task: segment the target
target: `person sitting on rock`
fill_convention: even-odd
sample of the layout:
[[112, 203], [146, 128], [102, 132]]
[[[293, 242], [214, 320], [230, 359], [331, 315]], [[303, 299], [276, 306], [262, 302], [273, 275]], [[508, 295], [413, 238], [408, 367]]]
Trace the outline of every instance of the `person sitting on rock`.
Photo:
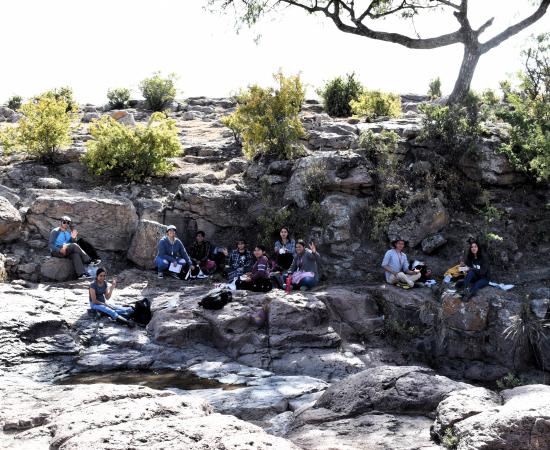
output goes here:
[[204, 231], [197, 231], [195, 237], [195, 241], [189, 248], [188, 252], [192, 262], [196, 267], [196, 273], [192, 273], [194, 275], [198, 274], [199, 270], [206, 274], [212, 274], [216, 269], [216, 263], [210, 259], [212, 247], [209, 241], [205, 241], [205, 235]]
[[296, 253], [293, 259], [293, 261], [288, 271], [288, 274], [291, 278], [292, 287], [302, 290], [310, 289], [316, 286], [319, 280], [319, 265], [322, 259], [316, 249], [316, 246], [312, 241], [309, 245], [309, 249], [306, 249], [305, 240], [299, 239], [296, 243], [295, 249]]
[[242, 290], [250, 290], [256, 292], [268, 292], [273, 288], [269, 276], [269, 261], [265, 253], [265, 246], [259, 245], [254, 248], [254, 254], [256, 261], [250, 272], [243, 275], [236, 280], [236, 288]]
[[274, 258], [276, 265], [276, 270], [283, 272], [287, 271], [291, 265], [296, 252], [295, 251], [295, 242], [292, 238], [291, 240], [289, 230], [285, 225], [280, 230], [279, 235], [280, 239], [275, 242], [274, 249]]
[[236, 244], [237, 248], [228, 253], [227, 247], [223, 249], [223, 253], [226, 257], [226, 269], [228, 276], [228, 282], [230, 283], [237, 278], [246, 273], [251, 271], [252, 265], [252, 258], [250, 253], [246, 248], [246, 241], [243, 239], [239, 239]]
[[386, 252], [381, 265], [385, 272], [386, 281], [390, 284], [396, 284], [400, 283], [409, 287], [413, 287], [415, 282], [422, 276], [419, 270], [410, 270], [406, 254], [402, 251], [405, 245], [405, 240], [398, 238], [392, 241], [392, 248]]
[[122, 307], [105, 301], [110, 299], [116, 286], [116, 280], [114, 278], [109, 288], [106, 278], [107, 274], [105, 268], [98, 268], [96, 273], [95, 280], [90, 284], [89, 291], [89, 297], [90, 309], [102, 312], [118, 322], [126, 325], [130, 327], [134, 327], [134, 322], [128, 318], [134, 313], [134, 308], [130, 307]]
[[464, 280], [459, 280], [456, 284], [457, 288], [463, 287], [463, 300], [470, 300], [479, 290], [489, 284], [490, 273], [490, 269], [487, 257], [481, 249], [479, 242], [472, 240], [465, 261], [465, 265], [460, 268], [461, 271], [466, 273]]
[[157, 255], [155, 261], [157, 268], [158, 278], [163, 279], [165, 270], [168, 270], [171, 265], [175, 266], [180, 265], [182, 266], [178, 272], [170, 271], [169, 275], [175, 278], [180, 278], [186, 274], [189, 267], [192, 271], [195, 268], [181, 240], [176, 237], [176, 227], [170, 224], [167, 228], [166, 235], [159, 240]]
[[50, 252], [53, 257], [63, 258], [70, 257], [74, 268], [78, 278], [81, 279], [91, 278], [85, 269], [84, 265], [90, 263], [91, 259], [76, 242], [78, 234], [77, 229], [69, 230], [72, 223], [71, 217], [63, 216], [59, 227], [53, 228], [50, 234], [49, 243], [49, 248]]

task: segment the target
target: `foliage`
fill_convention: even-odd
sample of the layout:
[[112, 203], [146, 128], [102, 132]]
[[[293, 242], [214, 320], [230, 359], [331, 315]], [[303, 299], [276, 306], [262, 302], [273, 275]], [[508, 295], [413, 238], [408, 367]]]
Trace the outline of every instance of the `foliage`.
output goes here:
[[457, 159], [466, 151], [471, 150], [473, 146], [478, 140], [482, 132], [480, 121], [480, 105], [479, 98], [472, 93], [464, 104], [456, 105], [444, 106], [429, 104], [424, 104], [420, 106], [420, 110], [424, 115], [422, 119], [423, 127], [419, 137], [421, 141], [438, 143], [442, 146], [445, 154], [453, 159]]
[[67, 106], [67, 112], [76, 112], [78, 108], [78, 104], [76, 102], [73, 97], [73, 93], [72, 88], [67, 86], [63, 86], [65, 87], [56, 88], [48, 91], [41, 95], [41, 96], [35, 97], [35, 100], [42, 96], [52, 96], [54, 98], [59, 101], [64, 101]]
[[504, 95], [505, 105], [497, 110], [497, 116], [510, 125], [510, 140], [501, 146], [500, 150], [504, 153], [515, 168], [527, 174], [538, 182], [547, 182], [550, 178], [550, 33], [537, 36], [533, 40], [533, 46], [521, 53], [524, 59], [524, 70], [519, 75], [521, 83], [518, 89], [513, 89], [510, 82], [500, 84]]
[[376, 207], [372, 208], [372, 222], [371, 239], [385, 242], [387, 239], [388, 226], [393, 219], [402, 215], [406, 212], [399, 202], [387, 207], [380, 201]]
[[500, 101], [500, 99], [498, 95], [494, 90], [490, 89], [486, 89], [486, 90], [482, 92], [481, 97], [483, 104], [492, 107], [496, 106]]
[[441, 442], [443, 446], [449, 449], [454, 449], [458, 446], [459, 441], [458, 437], [454, 435], [453, 430], [451, 427], [445, 428], [445, 432]]
[[109, 103], [110, 109], [124, 109], [127, 103], [130, 99], [131, 93], [129, 89], [125, 88], [112, 88], [107, 91], [107, 96]]
[[435, 79], [431, 80], [429, 84], [428, 95], [429, 95], [431, 99], [436, 99], [441, 97], [442, 96], [441, 87], [441, 81], [440, 77], [436, 77]]
[[396, 132], [384, 130], [380, 133], [373, 133], [370, 129], [361, 133], [359, 140], [359, 146], [367, 151], [367, 156], [374, 162], [375, 167], [373, 174], [376, 179], [376, 188], [378, 195], [383, 201], [390, 202], [398, 200], [402, 186], [404, 181], [398, 172], [398, 159], [396, 153], [399, 141], [399, 137]]
[[23, 99], [21, 96], [17, 95], [12, 95], [8, 100], [6, 104], [7, 107], [15, 111], [16, 111], [21, 107]]
[[237, 95], [237, 108], [235, 112], [223, 118], [222, 123], [230, 128], [239, 138], [242, 144], [244, 154], [251, 159], [257, 156], [279, 159], [291, 159], [304, 151], [297, 141], [305, 136], [305, 132], [298, 116], [305, 97], [304, 89], [300, 80], [299, 76], [286, 77], [280, 72], [273, 76], [278, 84], [278, 88], [264, 88], [254, 85]]
[[486, 237], [487, 241], [492, 241], [503, 242], [504, 238], [499, 235], [495, 233], [490, 232], [486, 234]]
[[84, 163], [92, 173], [99, 175], [109, 173], [115, 176], [121, 176], [133, 181], [141, 181], [148, 176], [166, 173], [171, 167], [166, 158], [178, 156], [181, 152], [181, 145], [179, 140], [175, 121], [167, 118], [161, 113], [154, 113], [146, 126], [140, 125], [129, 127], [119, 123], [109, 117], [104, 117], [90, 126], [90, 133], [94, 139], [87, 142], [88, 151], [83, 158]]
[[175, 84], [176, 80], [176, 76], [172, 73], [165, 78], [163, 78], [159, 71], [149, 78], [146, 78], [139, 83], [139, 88], [149, 108], [153, 111], [162, 111], [167, 108], [176, 97], [177, 92]]
[[73, 115], [65, 99], [61, 96], [57, 96], [50, 91], [36, 97], [21, 106], [19, 110], [23, 115], [16, 127], [9, 128], [0, 134], [0, 141], [3, 145], [6, 153], [16, 150], [26, 153], [46, 163], [53, 162], [57, 153], [72, 142], [69, 134]]
[[496, 381], [497, 388], [500, 390], [512, 389], [516, 387], [520, 386], [524, 384], [521, 380], [512, 373], [509, 373]]
[[375, 90], [373, 91], [366, 90], [359, 96], [358, 100], [352, 100], [350, 103], [353, 113], [359, 116], [364, 117], [368, 120], [372, 120], [379, 117], [399, 117], [401, 114], [401, 100], [399, 94], [387, 93]]
[[318, 90], [318, 93], [322, 98], [325, 111], [331, 116], [336, 117], [348, 117], [352, 115], [350, 103], [353, 100], [358, 100], [359, 97], [363, 90], [363, 87], [359, 81], [354, 78], [356, 74], [352, 73], [351, 75], [346, 75], [347, 79], [345, 80], [341, 77], [337, 77], [329, 81], [323, 88]]
[[307, 198], [308, 202], [320, 202], [325, 192], [325, 187], [328, 181], [328, 178], [326, 164], [322, 162], [315, 162], [303, 171], [301, 181], [307, 194]]

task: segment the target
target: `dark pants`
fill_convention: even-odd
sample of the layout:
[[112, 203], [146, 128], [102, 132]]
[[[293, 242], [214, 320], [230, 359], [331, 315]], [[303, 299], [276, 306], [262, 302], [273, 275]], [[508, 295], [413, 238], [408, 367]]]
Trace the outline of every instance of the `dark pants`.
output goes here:
[[293, 260], [293, 255], [290, 253], [286, 253], [282, 254], [276, 254], [274, 259], [275, 259], [277, 267], [279, 270], [286, 271], [289, 269], [292, 264]]
[[256, 292], [269, 292], [272, 288], [272, 284], [270, 279], [264, 278], [260, 278], [256, 280], [248, 281], [244, 281], [239, 278], [236, 282], [236, 288], [239, 290], [248, 290]]
[[464, 289], [469, 288], [470, 290], [470, 296], [474, 296], [479, 290], [489, 284], [489, 280], [485, 278], [478, 277], [473, 270], [469, 270], [465, 278], [457, 283], [457, 287], [464, 286]]
[[91, 259], [81, 248], [78, 244], [72, 243], [67, 246], [65, 254], [61, 254], [58, 250], [51, 252], [51, 256], [62, 258], [68, 257], [72, 260], [73, 266], [77, 275], [80, 276], [86, 273], [84, 266], [84, 264], [88, 264], [91, 260]]

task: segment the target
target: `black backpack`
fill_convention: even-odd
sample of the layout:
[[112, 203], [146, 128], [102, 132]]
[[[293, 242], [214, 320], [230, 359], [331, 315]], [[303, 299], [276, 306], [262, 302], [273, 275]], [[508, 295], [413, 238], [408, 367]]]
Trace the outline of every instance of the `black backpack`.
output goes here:
[[215, 288], [207, 293], [198, 303], [199, 305], [206, 309], [215, 310], [220, 310], [228, 303], [232, 300], [232, 294], [230, 289], [226, 288]]
[[150, 301], [146, 298], [145, 298], [134, 303], [134, 313], [132, 319], [137, 323], [141, 325], [147, 325], [150, 321], [152, 317], [151, 310], [151, 305]]

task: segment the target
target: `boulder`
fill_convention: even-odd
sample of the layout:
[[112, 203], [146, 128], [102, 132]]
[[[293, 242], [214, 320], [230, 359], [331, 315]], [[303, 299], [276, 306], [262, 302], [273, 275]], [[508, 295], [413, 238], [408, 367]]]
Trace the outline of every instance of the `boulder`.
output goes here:
[[83, 237], [99, 250], [126, 251], [130, 243], [133, 234], [137, 227], [138, 219], [135, 208], [129, 199], [121, 197], [104, 195], [100, 196], [87, 195], [79, 192], [59, 191], [53, 194], [38, 196], [31, 205], [27, 217], [29, 224], [36, 226], [44, 239], [48, 239], [52, 228], [59, 226], [61, 217], [67, 215], [71, 217], [79, 232], [79, 236]]
[[140, 220], [136, 231], [133, 236], [127, 255], [128, 259], [144, 269], [151, 269], [156, 268], [154, 260], [157, 253], [157, 248], [159, 240], [165, 235], [167, 226], [150, 220]]
[[76, 278], [76, 273], [72, 261], [68, 258], [60, 258], [47, 256], [41, 260], [40, 271], [41, 276], [50, 280], [61, 281], [65, 281]]
[[21, 200], [20, 196], [19, 196], [15, 190], [8, 187], [0, 184], [0, 197], [4, 197], [6, 199], [15, 207], [17, 207]]
[[123, 125], [130, 126], [134, 127], [136, 124], [133, 114], [125, 110], [114, 110], [109, 113], [112, 118]]
[[4, 254], [0, 253], [0, 283], [4, 283], [7, 279], [6, 262], [6, 257]]
[[421, 124], [421, 117], [404, 117], [404, 118], [384, 120], [382, 121], [370, 123], [361, 123], [357, 125], [359, 132], [370, 131], [377, 133], [384, 131], [392, 131], [399, 135], [399, 137], [408, 140], [414, 139], [419, 133], [422, 127]]
[[434, 235], [427, 237], [423, 239], [421, 244], [423, 252], [427, 254], [431, 254], [437, 249], [447, 243], [447, 241], [443, 235], [438, 233]]
[[0, 195], [0, 242], [9, 242], [18, 239], [20, 235], [22, 223], [21, 213], [4, 197]]
[[456, 330], [470, 331], [474, 332], [486, 329], [489, 311], [489, 303], [486, 298], [474, 297], [469, 301], [463, 302], [460, 296], [455, 293], [447, 292], [442, 295], [442, 307], [441, 316], [443, 321], [447, 326]]
[[58, 189], [62, 187], [63, 183], [59, 180], [55, 178], [45, 177], [40, 178], [36, 179], [36, 186], [40, 188], [49, 189]]
[[93, 121], [94, 120], [98, 120], [102, 117], [101, 116], [98, 112], [94, 111], [90, 111], [92, 112], [86, 112], [83, 116], [81, 120], [84, 123], [89, 123]]
[[451, 426], [451, 430], [457, 441], [455, 448], [459, 450], [476, 450], [480, 449], [493, 450], [542, 449], [550, 448], [550, 387], [546, 385], [528, 385], [501, 392], [502, 404], [498, 397], [485, 393], [472, 399], [472, 391], [464, 392], [464, 397], [469, 400], [461, 403], [455, 402], [453, 408], [457, 410], [450, 415], [449, 408], [451, 400], [442, 406], [437, 418], [435, 427], [446, 423], [449, 418], [455, 421]]
[[389, 226], [388, 233], [391, 240], [398, 237], [407, 241], [410, 246], [414, 247], [427, 237], [436, 233], [443, 229], [449, 222], [449, 217], [446, 209], [439, 198], [434, 199], [418, 204], [416, 204], [408, 208], [405, 215], [391, 222]]
[[323, 239], [323, 244], [341, 244], [347, 242], [354, 237], [353, 232], [355, 231], [354, 222], [359, 212], [367, 206], [367, 200], [350, 195], [344, 194], [331, 194], [322, 201], [321, 205], [329, 216], [329, 223], [324, 232]]

